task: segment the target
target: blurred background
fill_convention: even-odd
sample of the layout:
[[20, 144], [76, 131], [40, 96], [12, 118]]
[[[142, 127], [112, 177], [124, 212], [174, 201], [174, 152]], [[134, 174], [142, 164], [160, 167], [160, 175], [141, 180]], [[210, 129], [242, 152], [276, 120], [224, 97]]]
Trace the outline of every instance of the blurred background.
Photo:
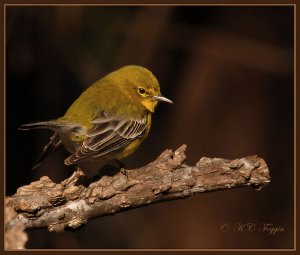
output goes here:
[[[183, 144], [187, 144], [187, 162], [194, 165], [201, 157], [220, 157], [232, 159], [256, 154], [265, 159], [269, 167], [272, 179], [270, 185], [258, 192], [250, 188], [236, 189], [202, 194], [182, 200], [160, 203], [92, 220], [84, 227], [73, 232], [50, 233], [45, 229], [28, 231], [30, 237], [26, 248], [293, 248], [294, 229], [293, 212], [293, 111], [294, 15], [293, 6], [218, 6], [112, 7], [104, 6], [82, 7], [64, 7], [10, 6], [6, 8], [7, 136], [7, 152], [6, 187], [7, 195], [15, 194], [17, 188], [46, 175], [58, 183], [69, 176], [74, 170], [63, 165], [63, 159], [69, 154], [61, 150], [47, 158], [43, 165], [34, 172], [29, 170], [50, 136], [50, 131], [20, 131], [16, 129], [20, 124], [40, 120], [47, 120], [61, 116], [82, 91], [102, 76], [124, 65], [135, 64], [149, 68], [159, 80], [163, 94], [174, 101], [174, 105], [160, 104], [155, 114], [150, 135], [137, 152], [123, 161], [129, 169], [145, 165], [153, 160], [166, 148], [176, 149]], [[240, 223], [271, 224], [275, 227], [281, 227], [285, 230], [272, 236], [260, 231], [222, 232], [219, 227], [225, 222], [234, 225]]]

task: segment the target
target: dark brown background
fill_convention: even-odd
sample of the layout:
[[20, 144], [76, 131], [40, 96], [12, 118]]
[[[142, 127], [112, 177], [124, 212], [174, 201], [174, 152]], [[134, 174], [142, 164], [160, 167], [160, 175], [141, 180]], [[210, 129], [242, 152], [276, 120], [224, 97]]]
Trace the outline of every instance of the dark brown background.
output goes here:
[[[175, 149], [183, 143], [188, 145], [188, 162], [193, 165], [201, 156], [236, 158], [256, 153], [265, 159], [271, 171], [272, 183], [261, 191], [257, 192], [249, 188], [204, 194], [187, 199], [158, 204], [94, 220], [78, 231], [58, 234], [50, 233], [46, 230], [30, 230], [28, 248], [293, 248], [293, 242], [293, 28], [293, 6], [261, 7], [203, 7], [171, 7], [7, 7], [7, 63], [7, 166], [6, 177], [7, 195], [13, 194], [18, 187], [45, 175], [57, 182], [70, 175], [72, 169], [63, 166], [63, 158], [68, 154], [61, 150], [52, 156], [34, 173], [29, 169], [50, 135], [46, 131], [24, 132], [16, 130], [21, 123], [54, 118], [62, 115], [72, 101], [90, 84], [110, 71], [127, 64], [138, 64], [149, 68], [159, 79], [163, 93], [174, 101], [174, 105], [160, 105], [154, 117], [153, 125], [149, 138], [134, 155], [124, 161], [128, 168], [144, 165], [154, 159], [165, 148]], [[223, 233], [220, 229], [222, 222], [237, 223], [268, 223], [285, 228], [284, 232], [271, 237], [265, 233], [244, 231]]]

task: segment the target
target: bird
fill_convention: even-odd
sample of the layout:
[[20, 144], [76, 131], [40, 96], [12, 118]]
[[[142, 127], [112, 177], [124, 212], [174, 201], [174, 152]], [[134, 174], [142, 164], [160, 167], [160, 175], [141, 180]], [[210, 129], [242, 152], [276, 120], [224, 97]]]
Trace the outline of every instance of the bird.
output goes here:
[[159, 102], [173, 103], [172, 101], [161, 94], [159, 82], [152, 72], [144, 67], [135, 65], [128, 65], [120, 68], [108, 74], [94, 83], [89, 87], [72, 103], [63, 116], [56, 119], [25, 124], [20, 125], [19, 129], [23, 130], [38, 129], [48, 129], [54, 131], [49, 141], [45, 146], [41, 154], [33, 165], [32, 169], [39, 167], [45, 158], [63, 145], [70, 154], [64, 161], [65, 165], [69, 166], [88, 161], [99, 162], [107, 162], [111, 160], [120, 160], [132, 154], [147, 137], [151, 128], [152, 116]]

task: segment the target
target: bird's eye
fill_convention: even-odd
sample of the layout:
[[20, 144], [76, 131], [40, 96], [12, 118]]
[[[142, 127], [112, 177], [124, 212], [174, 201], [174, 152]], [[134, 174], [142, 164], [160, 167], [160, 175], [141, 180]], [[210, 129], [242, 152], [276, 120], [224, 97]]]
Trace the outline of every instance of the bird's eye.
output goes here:
[[138, 91], [140, 94], [145, 94], [145, 89], [143, 88], [139, 88]]

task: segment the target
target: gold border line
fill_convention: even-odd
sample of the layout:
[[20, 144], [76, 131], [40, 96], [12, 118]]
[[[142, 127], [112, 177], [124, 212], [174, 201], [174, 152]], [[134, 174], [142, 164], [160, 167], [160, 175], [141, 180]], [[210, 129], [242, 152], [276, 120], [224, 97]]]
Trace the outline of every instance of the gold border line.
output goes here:
[[290, 4], [246, 4], [248, 3], [242, 4], [202, 4], [188, 3], [180, 4], [182, 3], [172, 4], [154, 4], [148, 3], [150, 4], [137, 3], [133, 4], [129, 3], [122, 3], [118, 4], [116, 3], [92, 4], [47, 4], [49, 3], [43, 4], [23, 4], [19, 3], [21, 4], [4, 4], [4, 6], [38, 6], [36, 7], [42, 6], [46, 6], [44, 7], [51, 6], [69, 6], [67, 7], [74, 6], [88, 6], [86, 7], [93, 6], [108, 6], [112, 7], [117, 6], [115, 7], [122, 6], [172, 6], [294, 6], [297, 5], [292, 3]]
[[296, 5], [294, 5], [294, 140], [293, 138], [294, 142], [294, 248], [296, 251], [296, 228], [297, 224], [296, 219], [296, 204], [297, 206], [296, 197], [296, 152], [296, 145], [297, 141], [296, 128], [296, 111], [297, 113], [296, 106], [296, 70], [296, 62], [297, 54], [296, 56], [297, 51], [296, 42], [297, 41], [296, 34], [296, 29], [297, 25], [296, 18]]
[[[3, 103], [3, 126], [4, 124], [3, 131], [3, 141], [4, 145], [3, 152], [3, 175], [4, 173], [3, 185], [4, 193], [3, 206], [4, 211], [3, 216], [3, 222], [5, 222], [5, 207], [6, 187], [6, 7], [4, 4], [3, 9], [4, 7], [3, 20], [3, 26], [4, 24], [3, 33], [4, 33], [3, 38], [3, 44], [4, 48], [3, 57]], [[3, 233], [5, 233], [5, 227], [3, 223]], [[4, 235], [3, 238], [4, 240]]]

